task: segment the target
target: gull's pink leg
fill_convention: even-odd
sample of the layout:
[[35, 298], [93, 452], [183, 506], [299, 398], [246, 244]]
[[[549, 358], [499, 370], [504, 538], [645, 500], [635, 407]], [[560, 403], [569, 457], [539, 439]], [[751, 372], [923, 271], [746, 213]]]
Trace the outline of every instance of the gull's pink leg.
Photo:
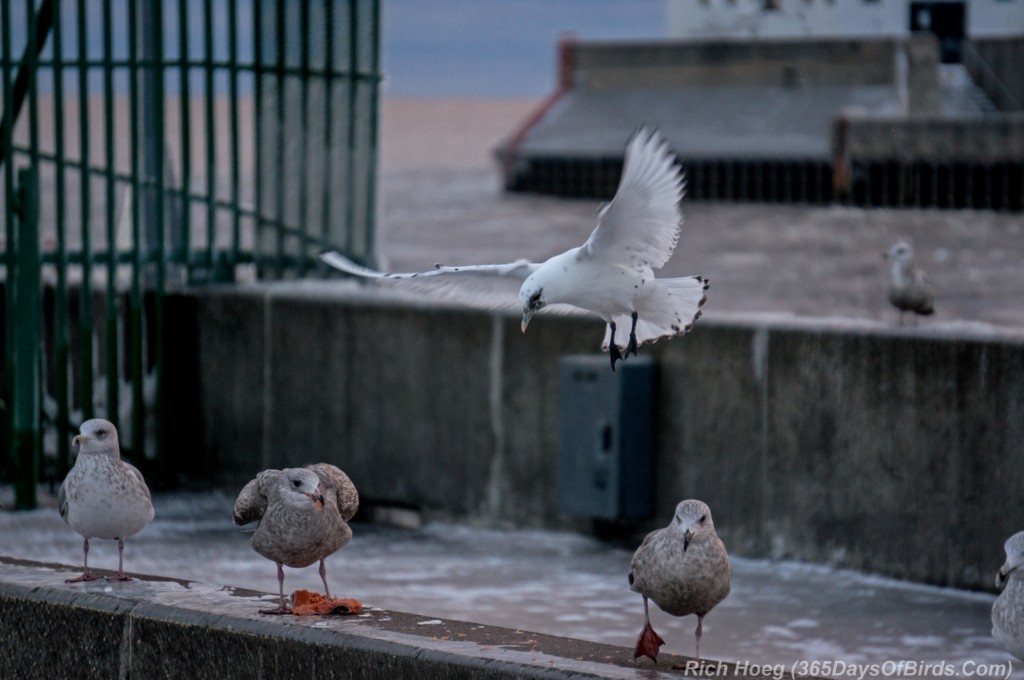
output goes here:
[[110, 580], [125, 581], [134, 580], [123, 571], [123, 556], [124, 544], [123, 539], [118, 538], [119, 562], [118, 571], [111, 577], [109, 577]]
[[648, 598], [644, 595], [645, 624], [636, 644], [634, 654], [634, 659], [644, 655], [651, 659], [656, 663], [658, 654], [660, 647], [664, 644], [664, 640], [656, 633], [650, 623], [649, 619]]
[[89, 541], [87, 537], [84, 540], [84, 545], [83, 550], [84, 554], [83, 563], [83, 574], [76, 578], [66, 580], [67, 583], [85, 582], [99, 579], [100, 577], [91, 573], [88, 568], [88, 563]]
[[326, 573], [325, 560], [321, 558], [320, 562], [319, 573], [322, 579], [324, 586], [325, 594], [328, 599], [331, 599], [326, 577]]
[[284, 575], [282, 563], [278, 562], [277, 565], [277, 572], [279, 587], [280, 606], [276, 609], [270, 610], [261, 610], [260, 614], [290, 614], [292, 613], [291, 609], [287, 607], [283, 592]]

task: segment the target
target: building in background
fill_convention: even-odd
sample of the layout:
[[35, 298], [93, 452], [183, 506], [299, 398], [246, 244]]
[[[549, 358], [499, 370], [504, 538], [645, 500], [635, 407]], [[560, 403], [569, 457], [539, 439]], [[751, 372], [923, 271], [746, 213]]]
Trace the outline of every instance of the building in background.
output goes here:
[[602, 197], [614, 194], [625, 141], [641, 123], [660, 127], [686, 169], [690, 199], [928, 207], [1021, 210], [1024, 204], [1024, 56], [1024, 0], [976, 0], [972, 2], [918, 2], [884, 0], [668, 0], [671, 40], [641, 42], [564, 40], [559, 48], [559, 88], [497, 150], [507, 190]]

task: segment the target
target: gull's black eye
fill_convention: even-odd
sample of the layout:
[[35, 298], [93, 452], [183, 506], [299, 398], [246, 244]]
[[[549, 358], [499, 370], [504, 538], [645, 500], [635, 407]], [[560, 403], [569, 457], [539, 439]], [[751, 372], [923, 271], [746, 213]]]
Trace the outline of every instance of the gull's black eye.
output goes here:
[[96, 434], [97, 438], [102, 438], [106, 436], [107, 432], [106, 430], [98, 430]]
[[701, 523], [705, 522], [706, 518], [707, 520], [707, 515], [705, 514], [703, 515], [702, 515], [699, 521]]
[[296, 479], [297, 480], [292, 480], [293, 486], [297, 488], [301, 486], [301, 481]]
[[542, 294], [542, 290], [539, 290], [530, 297], [529, 302], [531, 307], [536, 306], [539, 302]]

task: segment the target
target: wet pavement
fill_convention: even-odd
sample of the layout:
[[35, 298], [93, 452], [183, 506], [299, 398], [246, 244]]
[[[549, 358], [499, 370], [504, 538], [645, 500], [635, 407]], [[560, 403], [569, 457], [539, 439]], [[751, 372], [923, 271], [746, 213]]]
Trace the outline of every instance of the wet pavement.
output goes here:
[[[556, 532], [484, 529], [436, 522], [415, 530], [357, 523], [352, 543], [328, 560], [328, 579], [337, 595], [359, 599], [369, 606], [631, 647], [642, 624], [642, 600], [625, 585], [631, 551], [579, 535]], [[729, 661], [792, 665], [804, 661], [834, 661], [855, 664], [908, 661], [947, 663], [960, 670], [966, 664], [1002, 664], [1012, 658], [989, 637], [992, 595], [918, 585], [824, 566], [763, 560], [733, 559], [733, 587], [730, 596], [706, 618], [702, 650], [704, 657]], [[129, 571], [272, 592], [277, 590], [275, 565], [249, 549], [247, 534], [230, 522], [233, 497], [222, 494], [157, 494], [155, 522], [126, 543], [126, 567]], [[82, 541], [58, 516], [53, 497], [43, 496], [40, 510], [20, 513], [0, 511], [0, 554], [18, 558], [80, 565]], [[666, 640], [665, 653], [693, 655], [695, 617], [675, 619], [652, 607], [653, 625]], [[114, 569], [117, 557], [114, 541], [92, 541], [89, 560], [96, 569]], [[286, 569], [285, 590], [322, 588], [315, 566], [301, 570]]]

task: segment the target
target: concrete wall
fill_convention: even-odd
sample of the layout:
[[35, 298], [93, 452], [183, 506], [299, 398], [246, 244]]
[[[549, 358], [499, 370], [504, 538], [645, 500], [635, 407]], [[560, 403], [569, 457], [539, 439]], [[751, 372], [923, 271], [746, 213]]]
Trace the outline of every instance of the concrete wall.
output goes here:
[[[972, 75], [981, 87], [985, 88], [993, 101], [1000, 102], [1004, 90], [1015, 100], [1013, 105], [1018, 108], [1024, 105], [1024, 70], [1020, 66], [1024, 58], [1024, 36], [985, 39], [973, 37], [970, 42], [980, 58], [988, 68], [976, 67]], [[1002, 87], [997, 86], [988, 81], [988, 75], [994, 76]], [[1018, 29], [1024, 22], [1017, 22]], [[1020, 9], [1024, 13], [1024, 6]]]
[[938, 116], [898, 117], [864, 116], [851, 115], [841, 118], [837, 123], [836, 141], [847, 157], [857, 160], [929, 160], [941, 162], [995, 162], [1004, 161], [1019, 163], [1024, 154], [1024, 112], [994, 116], [952, 119]]
[[616, 42], [589, 41], [574, 45], [574, 85], [594, 89], [642, 87], [674, 87], [728, 85], [805, 86], [840, 85], [889, 85], [895, 81], [897, 73], [897, 55], [901, 48], [900, 41], [879, 39], [790, 39], [747, 42], [720, 40]]
[[[368, 607], [356, 616], [301, 617], [261, 616], [257, 610], [268, 605], [264, 594], [201, 583], [142, 577], [127, 583], [65, 584], [64, 579], [74, 573], [74, 568], [23, 562], [0, 557], [0, 677], [7, 680], [126, 678], [220, 680], [344, 678], [358, 680], [426, 679], [437, 680], [597, 679], [620, 680], [637, 677], [647, 661], [633, 662], [632, 649]], [[743, 677], [732, 664], [711, 662], [727, 678]], [[687, 657], [662, 653], [661, 660], [668, 665], [687, 663]]]
[[[657, 360], [655, 519], [621, 528], [634, 534], [665, 523], [678, 499], [699, 496], [714, 508], [717, 527], [735, 555], [765, 555], [830, 562], [921, 581], [984, 588], [1002, 561], [1001, 543], [1019, 527], [1024, 507], [1024, 336], [949, 336], [941, 330], [826, 325], [776, 321], [727, 322], [702, 319], [691, 335], [642, 349]], [[197, 329], [197, 341], [169, 353], [170, 371], [181, 394], [171, 402], [197, 425], [187, 433], [203, 443], [198, 467], [233, 491], [262, 469], [324, 460], [344, 467], [368, 501], [412, 505], [431, 515], [523, 526], [590, 527], [558, 513], [556, 490], [559, 356], [596, 350], [603, 334], [600, 322], [590, 317], [543, 315], [522, 336], [516, 314], [428, 306], [394, 298], [394, 293], [346, 284], [308, 283], [193, 293], [170, 299], [167, 322]]]

